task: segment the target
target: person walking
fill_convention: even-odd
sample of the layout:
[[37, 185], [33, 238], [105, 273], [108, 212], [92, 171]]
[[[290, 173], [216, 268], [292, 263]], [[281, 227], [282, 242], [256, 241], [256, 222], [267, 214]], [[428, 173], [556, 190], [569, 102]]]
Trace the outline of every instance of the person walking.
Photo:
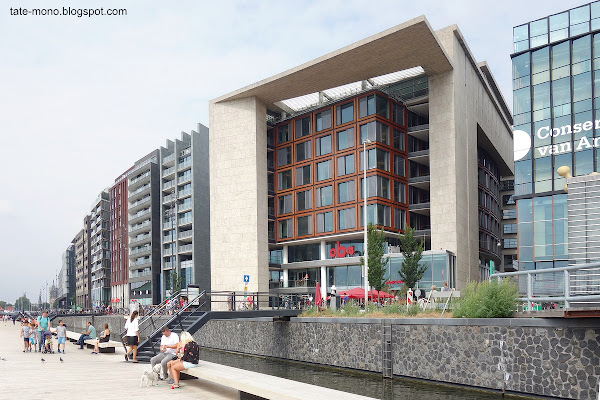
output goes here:
[[41, 316], [37, 317], [38, 332], [39, 332], [37, 337], [38, 341], [38, 348], [41, 353], [43, 346], [45, 346], [45, 336], [50, 334], [51, 323], [47, 311], [43, 311]]
[[22, 323], [22, 327], [21, 330], [20, 335], [23, 339], [24, 349], [23, 348], [23, 353], [27, 352], [29, 350], [30, 352], [30, 345], [29, 341], [30, 333], [30, 328], [28, 324], [26, 323]]
[[62, 346], [62, 351], [63, 355], [65, 353], [64, 348], [65, 350], [66, 336], [66, 327], [63, 322], [63, 320], [59, 320], [59, 324], [56, 329], [57, 335], [57, 343], [58, 353], [61, 353], [61, 344]]
[[179, 347], [183, 346], [183, 350], [179, 358], [168, 362], [168, 367], [174, 382], [170, 389], [180, 389], [179, 380], [181, 371], [192, 368], [197, 367], [199, 362], [199, 347], [189, 332], [185, 331], [181, 333]]
[[162, 368], [162, 377], [158, 377], [161, 379], [167, 379], [168, 375], [168, 371], [167, 366], [168, 362], [176, 358], [176, 349], [179, 342], [179, 337], [176, 332], [171, 332], [169, 328], [166, 326], [162, 328], [162, 335], [160, 345], [160, 352], [155, 356], [151, 358], [151, 363], [152, 369], [156, 364], [160, 363]]
[[126, 336], [127, 340], [127, 344], [130, 346], [125, 355], [125, 360], [128, 361], [129, 359], [129, 355], [132, 351], [133, 353], [132, 363], [137, 363], [137, 347], [139, 343], [140, 339], [139, 334], [139, 324], [138, 317], [139, 313], [136, 309], [127, 320], [125, 325], [125, 329], [127, 330]]

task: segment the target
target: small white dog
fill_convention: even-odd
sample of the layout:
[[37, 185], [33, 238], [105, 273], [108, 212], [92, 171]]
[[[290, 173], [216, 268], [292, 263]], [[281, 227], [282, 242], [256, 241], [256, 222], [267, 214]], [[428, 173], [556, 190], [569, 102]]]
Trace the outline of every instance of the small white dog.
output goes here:
[[155, 386], [157, 383], [159, 379], [159, 375], [161, 371], [161, 364], [159, 363], [154, 366], [151, 371], [144, 371], [144, 372], [141, 377], [140, 387], [148, 387]]

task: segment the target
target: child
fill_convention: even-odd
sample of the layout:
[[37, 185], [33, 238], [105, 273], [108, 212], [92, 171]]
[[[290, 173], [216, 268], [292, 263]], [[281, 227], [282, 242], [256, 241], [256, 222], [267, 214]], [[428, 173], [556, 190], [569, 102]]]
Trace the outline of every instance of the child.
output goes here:
[[20, 335], [23, 339], [24, 351], [23, 349], [24, 354], [29, 348], [30, 326], [25, 323], [22, 323], [21, 333]]
[[37, 344], [36, 339], [36, 333], [35, 324], [32, 322], [29, 323], [30, 329], [29, 346], [29, 352], [31, 352], [32, 347], [37, 353], [37, 349], [36, 344]]
[[65, 350], [66, 334], [66, 327], [61, 319], [60, 321], [59, 319], [59, 326], [55, 329], [57, 329], [58, 347], [58, 353], [61, 353], [61, 343], [62, 345], [62, 351], [63, 355], [65, 353], [64, 348]]
[[45, 351], [48, 353], [53, 354], [52, 341], [52, 334], [50, 333], [46, 335], [45, 336], [45, 344], [44, 342], [45, 347]]

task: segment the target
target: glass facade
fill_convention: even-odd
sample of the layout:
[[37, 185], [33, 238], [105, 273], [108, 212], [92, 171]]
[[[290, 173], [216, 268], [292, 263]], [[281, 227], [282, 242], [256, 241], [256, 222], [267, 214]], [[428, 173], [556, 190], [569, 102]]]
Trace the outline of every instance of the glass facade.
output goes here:
[[556, 172], [559, 167], [568, 165], [573, 176], [584, 175], [598, 170], [600, 152], [600, 2], [595, 2], [534, 21], [514, 28], [513, 81], [513, 103], [515, 142], [515, 162], [515, 197], [518, 211], [517, 244], [520, 269], [530, 269], [563, 266], [568, 261], [566, 196], [563, 189], [565, 182]]

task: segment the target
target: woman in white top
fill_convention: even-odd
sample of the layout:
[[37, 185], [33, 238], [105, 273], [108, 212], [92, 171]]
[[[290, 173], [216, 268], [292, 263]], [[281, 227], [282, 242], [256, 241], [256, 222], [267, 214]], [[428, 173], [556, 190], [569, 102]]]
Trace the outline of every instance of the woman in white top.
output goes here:
[[139, 334], [138, 310], [132, 312], [131, 317], [126, 320], [125, 327], [127, 330], [126, 336], [127, 340], [127, 344], [130, 346], [125, 356], [125, 360], [128, 361], [129, 359], [128, 357], [131, 352], [133, 352], [133, 357], [132, 362], [137, 363], [136, 357], [137, 355], [137, 347], [140, 341]]

